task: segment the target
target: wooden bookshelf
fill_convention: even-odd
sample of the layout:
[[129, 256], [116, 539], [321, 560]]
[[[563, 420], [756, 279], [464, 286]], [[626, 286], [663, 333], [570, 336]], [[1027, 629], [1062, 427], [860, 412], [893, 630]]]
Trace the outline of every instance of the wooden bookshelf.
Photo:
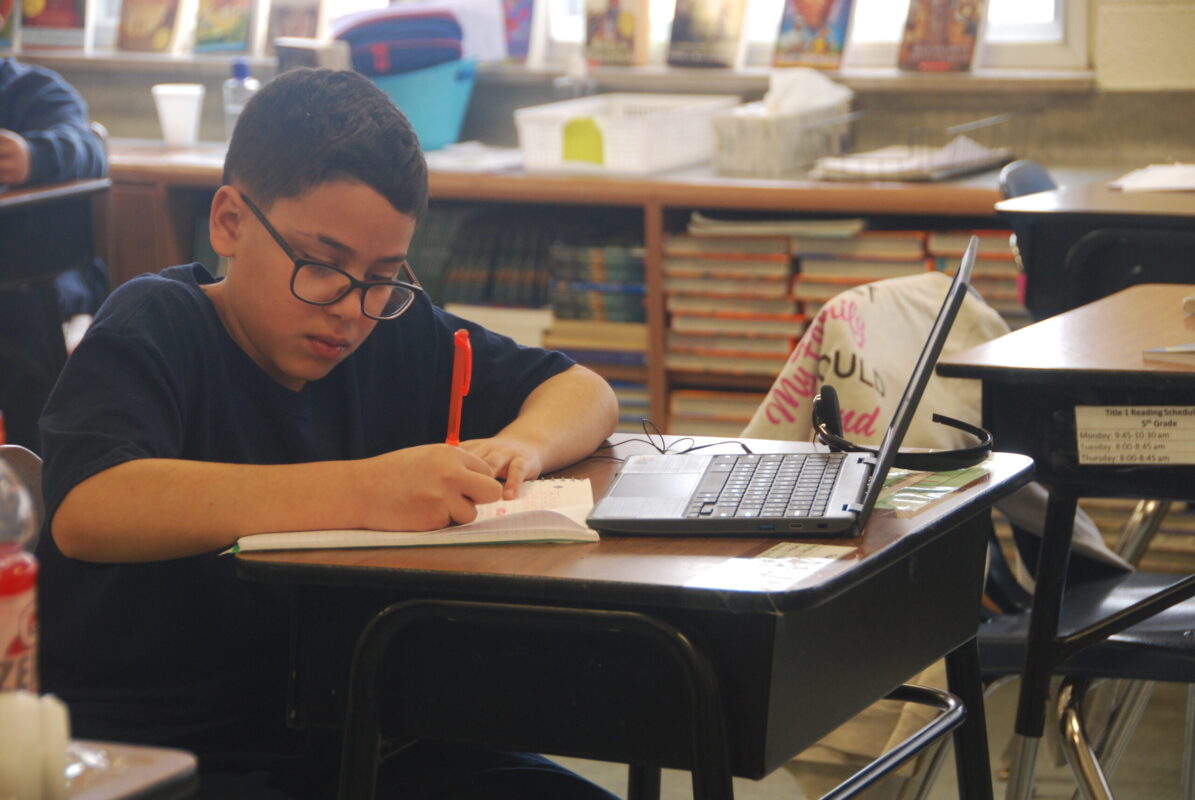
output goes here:
[[[691, 210], [751, 210], [806, 214], [912, 219], [921, 228], [1003, 227], [993, 208], [1000, 198], [994, 172], [944, 183], [831, 182], [719, 178], [705, 169], [679, 173], [641, 178], [586, 177], [516, 173], [489, 174], [436, 172], [430, 175], [430, 191], [433, 199], [489, 203], [550, 204], [581, 208], [608, 206], [633, 209], [642, 214], [645, 245], [646, 313], [649, 330], [647, 367], [628, 370], [598, 369], [609, 378], [645, 380], [650, 390], [652, 419], [667, 425], [668, 393], [675, 387], [766, 389], [772, 381], [762, 377], [680, 372], [664, 368], [666, 321], [661, 273], [664, 233]], [[195, 219], [203, 216], [221, 179], [224, 144], [202, 143], [192, 148], [172, 149], [157, 141], [113, 139], [108, 146], [112, 184], [106, 256], [115, 284], [141, 273], [193, 260]]]

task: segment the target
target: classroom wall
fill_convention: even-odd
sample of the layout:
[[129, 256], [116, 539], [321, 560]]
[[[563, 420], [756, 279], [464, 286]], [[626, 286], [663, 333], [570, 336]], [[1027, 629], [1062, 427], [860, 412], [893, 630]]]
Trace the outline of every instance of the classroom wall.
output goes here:
[[[855, 107], [867, 112], [856, 126], [856, 147], [864, 148], [908, 140], [911, 131], [939, 131], [952, 124], [1010, 110], [1027, 111], [1002, 135], [1019, 153], [1057, 166], [1128, 165], [1167, 160], [1195, 161], [1195, 71], [1195, 0], [1092, 0], [1090, 47], [1096, 87], [1047, 91], [1020, 88], [976, 91], [964, 87], [945, 92], [919, 91], [904, 84], [893, 89], [858, 90]], [[169, 65], [66, 62], [49, 63], [78, 87], [91, 106], [93, 117], [104, 123], [114, 137], [157, 138], [160, 134], [148, 87], [157, 82], [199, 79], [208, 86], [200, 138], [218, 140], [223, 137], [220, 89], [227, 67], [218, 63]], [[482, 75], [478, 82], [462, 133], [462, 137], [511, 146], [518, 142], [512, 116], [515, 108], [554, 100], [552, 76]], [[742, 81], [730, 91], [751, 101], [763, 93], [762, 81]], [[689, 91], [709, 91], [705, 85], [693, 85]], [[648, 90], [678, 91], [676, 85]]]
[[1106, 90], [1161, 90], [1195, 88], [1195, 0], [1098, 0], [1092, 41], [1096, 74], [1100, 86]]

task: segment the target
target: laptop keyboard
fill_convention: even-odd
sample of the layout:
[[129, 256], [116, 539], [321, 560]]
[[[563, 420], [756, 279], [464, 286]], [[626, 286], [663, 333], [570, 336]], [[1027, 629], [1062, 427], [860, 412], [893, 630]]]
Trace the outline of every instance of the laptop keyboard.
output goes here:
[[818, 453], [814, 454], [723, 455], [713, 457], [684, 514], [688, 518], [713, 517], [803, 518], [824, 516], [833, 486], [843, 462], [843, 453]]

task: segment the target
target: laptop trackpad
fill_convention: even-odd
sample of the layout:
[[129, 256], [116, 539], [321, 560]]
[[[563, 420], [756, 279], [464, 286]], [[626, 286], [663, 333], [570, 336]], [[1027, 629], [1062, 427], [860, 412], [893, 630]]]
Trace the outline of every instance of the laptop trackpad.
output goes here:
[[695, 489], [701, 477], [701, 473], [673, 474], [628, 474], [624, 473], [609, 493], [609, 497], [648, 497], [660, 499], [665, 498], [688, 498]]

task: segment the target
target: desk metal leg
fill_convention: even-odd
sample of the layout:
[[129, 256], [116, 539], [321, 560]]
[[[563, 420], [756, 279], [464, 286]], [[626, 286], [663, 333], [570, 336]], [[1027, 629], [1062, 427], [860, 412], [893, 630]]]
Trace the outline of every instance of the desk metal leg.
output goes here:
[[[381, 680], [384, 660], [389, 648], [411, 624], [424, 620], [466, 619], [500, 625], [533, 626], [550, 630], [556, 627], [582, 628], [604, 633], [618, 631], [634, 635], [656, 647], [661, 658], [670, 659], [677, 668], [677, 679], [684, 683], [690, 705], [691, 767], [694, 800], [733, 800], [729, 752], [718, 679], [711, 662], [681, 631], [661, 620], [636, 612], [459, 601], [414, 600], [393, 604], [378, 613], [359, 636], [352, 661], [343, 730], [343, 742], [339, 791], [340, 800], [369, 800], [374, 794], [382, 721], [375, 690]], [[631, 767], [632, 790], [649, 792], [653, 774], [658, 798], [659, 769], [647, 767]]]
[[659, 767], [631, 764], [628, 771], [628, 800], [660, 800], [661, 782], [661, 771]]
[[966, 711], [965, 721], [954, 731], [955, 755], [960, 800], [992, 800], [992, 784], [983, 692], [977, 641], [972, 639], [947, 655], [946, 664], [949, 690], [962, 700]]
[[1018, 757], [1013, 763], [1006, 796], [1009, 800], [1029, 800], [1032, 792], [1033, 776], [1038, 743], [1043, 734], [1051, 674], [1058, 661], [1058, 645], [1056, 641], [1078, 496], [1069, 488], [1051, 487], [1037, 569], [1029, 629], [1029, 638], [1018, 703], [1015, 730], [1019, 737]]

